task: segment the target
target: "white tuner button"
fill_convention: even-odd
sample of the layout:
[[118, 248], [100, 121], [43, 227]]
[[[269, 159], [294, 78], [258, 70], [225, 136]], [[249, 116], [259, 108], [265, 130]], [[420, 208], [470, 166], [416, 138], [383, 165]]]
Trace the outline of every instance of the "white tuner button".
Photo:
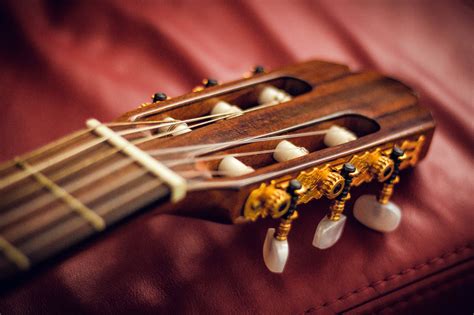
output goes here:
[[275, 232], [275, 228], [268, 228], [263, 248], [263, 256], [265, 264], [270, 271], [276, 273], [282, 273], [285, 267], [289, 254], [289, 246], [287, 240], [277, 240], [274, 236]]
[[313, 240], [313, 246], [320, 249], [326, 249], [334, 245], [340, 238], [342, 234], [345, 225], [346, 219], [345, 215], [341, 214], [339, 220], [335, 221], [331, 220], [326, 216], [321, 220], [316, 229], [315, 234]]
[[377, 199], [375, 195], [364, 195], [359, 197], [355, 203], [353, 213], [357, 220], [366, 226], [378, 232], [393, 232], [400, 224], [402, 215], [400, 209], [397, 205], [390, 201], [385, 204], [381, 204]]

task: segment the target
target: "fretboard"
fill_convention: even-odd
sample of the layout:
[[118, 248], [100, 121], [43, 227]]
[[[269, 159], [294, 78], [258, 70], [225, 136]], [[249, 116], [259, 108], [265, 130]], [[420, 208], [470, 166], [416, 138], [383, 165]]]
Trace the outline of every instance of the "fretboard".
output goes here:
[[101, 232], [118, 221], [134, 213], [141, 208], [152, 202], [169, 198], [170, 190], [155, 174], [105, 139], [90, 131], [86, 130], [24, 156], [15, 159], [0, 166], [0, 279], [9, 277], [20, 271], [24, 271], [85, 239]]

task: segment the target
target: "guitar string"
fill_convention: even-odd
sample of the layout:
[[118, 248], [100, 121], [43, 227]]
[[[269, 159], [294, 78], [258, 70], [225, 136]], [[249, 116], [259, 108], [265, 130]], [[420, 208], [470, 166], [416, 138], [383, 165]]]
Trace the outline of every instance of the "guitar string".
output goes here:
[[[304, 137], [323, 134], [327, 131], [323, 130], [322, 131], [318, 131], [303, 133], [287, 135], [266, 137], [262, 138], [254, 139], [245, 139], [245, 143], [254, 143], [258, 142], [276, 140], [287, 139], [297, 137]], [[207, 157], [204, 160], [220, 159], [226, 156], [243, 156], [257, 154], [261, 154], [266, 153], [273, 152], [273, 150], [266, 150], [262, 151], [256, 151], [249, 153], [232, 153], [224, 155]], [[111, 154], [119, 150], [112, 149], [112, 151], [104, 152], [104, 154], [95, 159], [91, 159], [87, 162], [89, 166], [95, 164], [98, 160], [102, 160], [114, 154]], [[228, 146], [231, 144], [235, 145], [239, 141], [228, 142], [218, 143], [206, 145], [207, 147], [212, 148], [224, 145]], [[180, 159], [181, 163], [185, 162], [188, 163], [193, 163], [197, 161], [196, 158], [188, 158], [184, 159]], [[24, 194], [19, 195], [15, 196], [11, 198], [10, 203], [14, 203], [19, 198], [25, 197]], [[49, 178], [54, 181], [56, 181], [64, 177], [56, 175]], [[35, 185], [36, 190], [32, 191], [34, 192], [43, 189]], [[118, 171], [119, 167], [112, 169], [111, 168], [110, 172]], [[188, 150], [196, 146], [189, 146], [185, 148]], [[133, 163], [133, 159], [129, 159], [129, 164]], [[200, 145], [197, 147], [201, 148], [204, 146]], [[82, 167], [85, 163], [80, 163]], [[60, 175], [64, 175], [64, 173], [59, 173]]]
[[[38, 171], [42, 171], [52, 166], [56, 165], [85, 151], [92, 148], [97, 145], [106, 141], [107, 139], [99, 137], [92, 140], [80, 146], [70, 150], [52, 159], [34, 165]], [[0, 180], [0, 190], [21, 180], [30, 176], [26, 173], [22, 172], [8, 176], [2, 180]], [[174, 131], [169, 131], [150, 137], [146, 137], [144, 141], [139, 141], [131, 142], [136, 145], [143, 143], [153, 139], [164, 137], [171, 135]], [[188, 120], [176, 122], [166, 122], [166, 124], [155, 125], [153, 129], [157, 129], [163, 127], [169, 127], [181, 124]], [[139, 128], [131, 128], [133, 129], [116, 132], [120, 135], [127, 135], [142, 132]], [[213, 122], [217, 119], [223, 119], [232, 115], [228, 115], [220, 118], [216, 118], [213, 120], [189, 126], [190, 129], [202, 126]], [[92, 131], [92, 129], [85, 129], [86, 132], [83, 131], [78, 134], [82, 135]], [[195, 121], [196, 117], [191, 120]], [[201, 119], [205, 119], [202, 116]]]
[[[228, 147], [232, 146], [265, 141], [288, 139], [299, 137], [304, 137], [325, 134], [327, 129], [310, 132], [293, 134], [276, 136], [271, 136], [260, 138], [249, 138], [219, 143], [198, 145], [177, 147], [151, 151], [147, 151], [147, 153], [153, 156], [158, 156], [165, 153], [167, 154], [198, 149], [209, 149], [205, 152], [197, 152], [192, 156], [194, 157], [200, 154], [209, 153], [216, 150], [218, 148]], [[103, 160], [108, 157], [120, 151], [120, 150], [113, 148], [109, 150], [95, 155], [94, 158], [89, 158], [78, 163], [71, 167], [60, 171], [51, 176], [51, 180], [57, 181], [85, 168]], [[28, 186], [29, 188], [25, 187], [17, 193], [8, 195], [11, 203], [18, 199], [42, 189], [43, 188], [33, 184]], [[193, 163], [193, 159], [188, 156], [187, 158], [190, 163]]]
[[[60, 172], [51, 178], [54, 181], [63, 178], [81, 170], [88, 166], [92, 165], [120, 151], [119, 149], [113, 148], [108, 151], [96, 154], [94, 159], [91, 157], [82, 161], [74, 166]], [[63, 160], [70, 156], [76, 156], [69, 151], [68, 156], [58, 156], [55, 161], [49, 160], [41, 164], [36, 164], [35, 168], [40, 171], [56, 164], [57, 160]], [[98, 138], [94, 141], [85, 144], [81, 147], [76, 149], [76, 151], [82, 151], [90, 148], [99, 143], [105, 142], [104, 138]], [[27, 177], [25, 174], [23, 178], [19, 178], [22, 173], [18, 173], [18, 178], [10, 179], [7, 178], [3, 186], [11, 185], [17, 181]], [[36, 190], [32, 188], [28, 189], [24, 188], [20, 193], [20, 197], [29, 193], [32, 193], [43, 188], [36, 186]], [[196, 128], [213, 122], [214, 120], [210, 121], [207, 121], [189, 126], [190, 129]], [[173, 131], [161, 133], [153, 137], [154, 139], [167, 136], [173, 133]], [[150, 139], [146, 137], [145, 141], [140, 140], [130, 141], [135, 145], [149, 141]], [[9, 199], [14, 199], [18, 196], [18, 192], [16, 195], [11, 195]], [[153, 127], [160, 129], [161, 125]], [[233, 115], [226, 115], [225, 118], [232, 116]], [[134, 128], [129, 131], [136, 131]], [[173, 123], [175, 124], [179, 124], [183, 122]], [[2, 187], [0, 180], [0, 190]], [[211, 116], [217, 116], [216, 114]]]
[[[155, 121], [145, 121], [123, 122], [116, 122], [104, 124], [109, 127], [126, 126], [133, 126], [147, 124], [166, 123], [166, 125], [170, 127], [174, 125], [202, 120], [211, 118], [220, 117], [220, 119], [213, 120], [212, 122], [223, 119], [227, 119], [239, 116], [243, 114], [266, 108], [275, 106], [283, 103], [278, 103], [261, 104], [244, 110], [240, 113], [226, 113], [209, 115], [173, 122], [161, 120]], [[62, 145], [74, 140], [85, 134], [89, 133], [92, 129], [85, 129], [74, 132], [69, 135], [59, 139], [33, 151], [17, 157], [18, 158], [25, 161], [32, 158], [36, 157], [49, 150], [57, 149]], [[0, 172], [10, 167], [15, 167], [16, 163], [12, 160], [4, 163], [0, 164]], [[130, 133], [143, 132], [137, 128], [130, 129]], [[161, 125], [150, 128], [153, 129], [164, 127], [165, 125]], [[0, 189], [5, 188], [0, 185]]]
[[[282, 103], [277, 103], [273, 104], [265, 104], [253, 107], [245, 110], [240, 113], [226, 113], [209, 115], [178, 121], [155, 121], [161, 124], [152, 127], [134, 128], [127, 130], [118, 131], [118, 135], [126, 135], [166, 127], [170, 127], [184, 123], [198, 121], [213, 118], [215, 118], [189, 127], [191, 129], [215, 122], [220, 120], [233, 118], [249, 112], [277, 105]], [[59, 163], [66, 159], [73, 157], [101, 143], [106, 141], [106, 139], [99, 138], [93, 140], [89, 143], [85, 144], [78, 149], [74, 150], [69, 154], [65, 154], [55, 159], [34, 165], [37, 170], [40, 171]], [[51, 144], [30, 153], [25, 156], [17, 157], [22, 160], [30, 159], [41, 154], [48, 150], [75, 139], [93, 130], [89, 128], [77, 132], [74, 134], [58, 140], [53, 147]], [[0, 190], [21, 180], [30, 176], [24, 173], [17, 173], [0, 180]], [[153, 136], [149, 136], [132, 143], [137, 145], [159, 138], [171, 135], [174, 131], [170, 131]], [[141, 124], [145, 124], [149, 122], [120, 122], [105, 124], [108, 126], [124, 126]], [[10, 167], [15, 166], [15, 162], [10, 161], [0, 167], [0, 171]]]
[[[94, 173], [84, 178], [84, 177], [69, 184], [64, 187], [65, 190], [73, 194], [74, 192], [101, 178], [111, 174], [121, 168], [133, 163], [133, 160], [124, 160], [111, 165], [106, 169], [99, 173]], [[9, 224], [35, 211], [35, 209], [40, 209], [37, 204], [38, 200], [34, 199], [28, 202], [28, 204], [23, 204], [22, 209], [14, 208], [15, 211], [11, 211], [12, 209], [0, 217], [1, 218], [0, 222], [5, 222], [2, 226]], [[180, 160], [180, 163], [194, 163], [197, 161], [212, 160], [221, 159], [227, 156], [248, 156], [260, 154], [268, 154], [273, 152], [276, 150], [263, 150], [259, 151], [245, 152], [235, 153], [231, 153], [223, 155], [211, 156], [198, 159], [184, 159]], [[186, 171], [178, 171], [177, 172], [187, 177], [192, 176], [197, 177], [201, 176], [206, 178], [206, 175], [227, 175], [227, 172], [218, 171], [194, 170], [192, 172]], [[43, 196], [40, 200], [41, 206], [45, 206], [51, 202], [55, 201], [57, 198], [48, 194], [47, 198]], [[255, 139], [252, 141], [261, 141], [266, 139]], [[271, 139], [276, 137], [267, 137]], [[308, 136], [307, 132], [304, 136]]]

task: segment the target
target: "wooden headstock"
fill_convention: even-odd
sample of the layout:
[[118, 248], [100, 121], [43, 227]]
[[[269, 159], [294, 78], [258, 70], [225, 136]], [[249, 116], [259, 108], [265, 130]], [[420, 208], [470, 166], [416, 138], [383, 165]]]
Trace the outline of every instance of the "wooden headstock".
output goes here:
[[[161, 120], [167, 117], [183, 120], [209, 115], [214, 104], [221, 99], [245, 110], [256, 108], [242, 115], [220, 120], [195, 129], [191, 132], [175, 137], [160, 138], [149, 142], [144, 147], [149, 150], [200, 144], [224, 143], [254, 137], [300, 134], [325, 129], [335, 124], [347, 128], [355, 133], [359, 139], [334, 147], [327, 147], [323, 142], [324, 135], [290, 138], [290, 142], [310, 150], [308, 155], [281, 163], [274, 161], [271, 153], [239, 157], [242, 162], [254, 168], [255, 172], [239, 177], [214, 177], [192, 186], [188, 196], [190, 203], [179, 207], [191, 212], [235, 222], [242, 222], [244, 204], [250, 192], [265, 183], [283, 178], [297, 178], [303, 172], [309, 172], [316, 167], [323, 167], [327, 164], [339, 170], [345, 162], [364, 163], [357, 158], [378, 149], [387, 155], [393, 146], [397, 145], [406, 150], [408, 158], [401, 164], [401, 169], [414, 165], [426, 155], [434, 129], [434, 122], [429, 111], [419, 104], [416, 94], [404, 84], [374, 72], [351, 72], [345, 66], [319, 61], [312, 61], [266, 73], [261, 73], [240, 80], [206, 88], [178, 97], [144, 106], [123, 116], [119, 121]], [[258, 109], [257, 95], [264, 85], [271, 85], [284, 90], [293, 96], [291, 100], [274, 106]], [[205, 156], [218, 156], [274, 149], [281, 140], [266, 141], [241, 144], [219, 149]], [[357, 185], [373, 179], [364, 168], [352, 181]], [[217, 170], [220, 159], [200, 163], [201, 169]], [[220, 209], [212, 213], [201, 212], [205, 209]], [[199, 199], [199, 209], [191, 207]], [[210, 194], [213, 198], [204, 198], [204, 192]], [[202, 202], [209, 202], [204, 207]]]
[[[382, 183], [379, 197], [363, 196], [356, 202], [354, 210], [356, 218], [369, 227], [384, 233], [395, 229], [400, 221], [400, 209], [390, 201], [400, 170], [413, 166], [427, 154], [435, 126], [429, 111], [419, 104], [416, 94], [403, 83], [374, 72], [351, 72], [346, 66], [319, 61], [310, 61], [266, 73], [260, 68], [237, 81], [221, 84], [211, 80], [187, 94], [172, 98], [156, 94], [153, 103], [144, 104], [110, 124], [102, 124], [94, 120], [88, 121], [88, 128], [48, 146], [20, 157], [0, 167], [0, 233], [0, 248], [5, 254], [0, 261], [1, 278], [39, 262], [122, 219], [146, 205], [157, 200], [164, 201], [171, 192], [171, 201], [160, 205], [158, 211], [169, 211], [226, 222], [243, 223], [266, 217], [279, 219], [278, 229], [269, 229], [264, 247], [264, 260], [271, 271], [282, 272], [288, 256], [287, 238], [292, 222], [297, 216], [297, 205], [325, 198], [333, 200], [327, 215], [318, 226], [313, 245], [321, 249], [332, 246], [340, 237], [345, 221], [345, 203], [350, 197], [351, 187], [374, 181]], [[45, 225], [53, 229], [38, 236], [29, 237]], [[59, 228], [63, 234], [59, 244], [54, 238]]]

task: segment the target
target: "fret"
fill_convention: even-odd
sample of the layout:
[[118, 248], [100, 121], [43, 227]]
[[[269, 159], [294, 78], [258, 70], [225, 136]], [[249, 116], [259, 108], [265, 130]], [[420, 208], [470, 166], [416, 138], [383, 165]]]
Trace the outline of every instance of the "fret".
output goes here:
[[85, 220], [89, 222], [97, 231], [101, 231], [105, 229], [105, 222], [103, 218], [98, 215], [65, 190], [52, 181], [42, 173], [38, 171], [32, 166], [26, 162], [17, 159], [16, 163], [32, 176], [42, 185], [46, 188], [54, 195], [58, 198], [65, 202], [65, 203]]
[[7, 240], [4, 237], [0, 236], [0, 251], [2, 251], [7, 259], [14, 264], [21, 270], [25, 270], [29, 269], [31, 264], [29, 258], [21, 251]]

